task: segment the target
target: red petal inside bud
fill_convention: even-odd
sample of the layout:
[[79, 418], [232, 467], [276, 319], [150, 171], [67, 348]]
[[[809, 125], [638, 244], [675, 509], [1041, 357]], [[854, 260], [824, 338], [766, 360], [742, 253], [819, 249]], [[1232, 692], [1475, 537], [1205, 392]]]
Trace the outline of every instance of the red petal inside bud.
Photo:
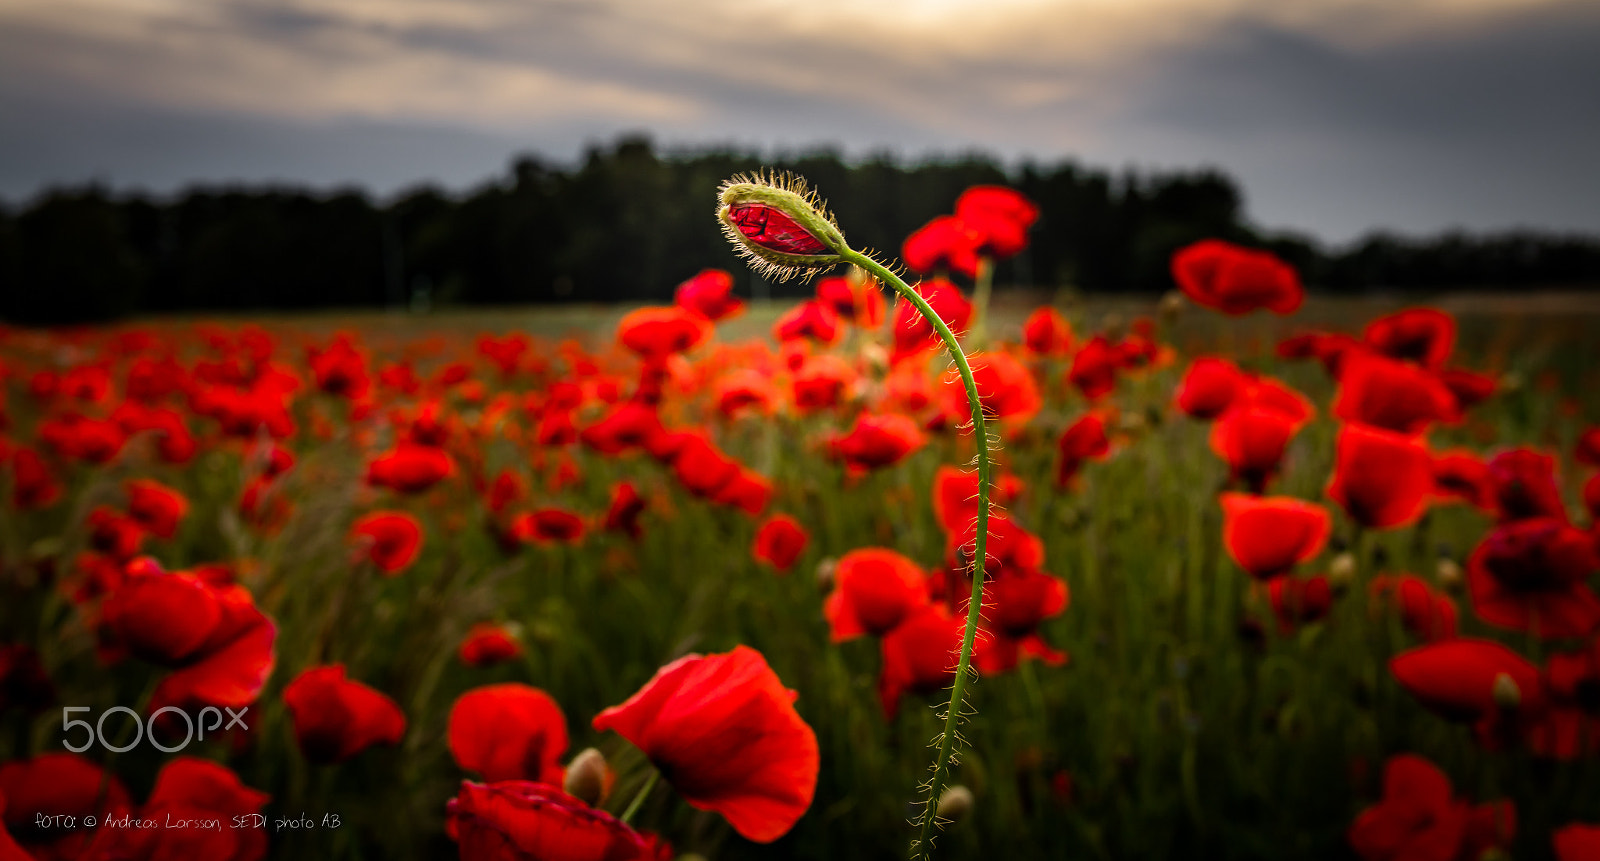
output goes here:
[[800, 255], [815, 255], [827, 252], [828, 246], [779, 209], [760, 203], [746, 203], [729, 206], [729, 217], [747, 239], [761, 247], [787, 254]]

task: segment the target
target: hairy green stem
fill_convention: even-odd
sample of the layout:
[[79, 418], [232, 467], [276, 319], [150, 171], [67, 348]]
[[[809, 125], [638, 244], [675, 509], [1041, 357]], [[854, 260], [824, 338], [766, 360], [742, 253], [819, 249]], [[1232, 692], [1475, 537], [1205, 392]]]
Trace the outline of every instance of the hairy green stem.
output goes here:
[[660, 771], [652, 769], [650, 774], [641, 788], [623, 813], [620, 818], [622, 823], [629, 824], [653, 789], [660, 778]]
[[891, 270], [869, 257], [851, 249], [840, 253], [843, 259], [860, 267], [891, 287], [929, 321], [943, 342], [962, 379], [968, 397], [977, 451], [979, 505], [976, 524], [972, 588], [960, 653], [937, 753], [927, 785], [927, 797], [920, 817], [919, 834], [912, 846], [912, 858], [931, 858], [933, 828], [936, 824], [938, 801], [946, 777], [958, 729], [974, 644], [982, 606], [989, 511], [990, 459], [988, 455], [989, 441], [982, 407], [975, 380], [966, 356], [954, 334], [927, 302]]

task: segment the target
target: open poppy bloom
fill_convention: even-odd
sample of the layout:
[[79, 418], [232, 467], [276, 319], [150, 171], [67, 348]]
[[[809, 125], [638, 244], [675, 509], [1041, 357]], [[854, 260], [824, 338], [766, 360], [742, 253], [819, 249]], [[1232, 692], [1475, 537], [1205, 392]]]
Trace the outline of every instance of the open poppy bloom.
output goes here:
[[[989, 352], [969, 355], [969, 362], [981, 406], [987, 420], [1013, 420], [1019, 423], [1026, 422], [1039, 412], [1043, 401], [1032, 374], [1008, 352]], [[970, 420], [971, 410], [965, 386], [959, 374], [947, 373], [943, 380], [943, 407], [946, 417], [955, 424]]]
[[1571, 823], [1555, 831], [1552, 837], [1552, 842], [1558, 861], [1589, 861], [1600, 856], [1600, 826], [1581, 823]]
[[843, 359], [831, 353], [806, 358], [792, 376], [792, 391], [795, 408], [803, 412], [829, 408], [839, 405], [857, 379], [857, 372]]
[[375, 744], [397, 745], [406, 729], [406, 718], [392, 699], [367, 685], [346, 679], [343, 664], [308, 668], [288, 684], [283, 693], [284, 702], [290, 711], [299, 748], [308, 760], [317, 764], [335, 764], [346, 760]]
[[[1546, 706], [1546, 695], [1539, 668], [1498, 642], [1472, 638], [1456, 638], [1417, 647], [1395, 656], [1390, 662], [1390, 669], [1397, 681], [1425, 707], [1448, 720], [1471, 723], [1497, 720], [1513, 710], [1520, 715], [1537, 716]], [[1501, 700], [1508, 695], [1515, 696], [1515, 709]], [[1498, 684], [1503, 692], [1495, 692]]]
[[518, 540], [539, 544], [558, 543], [575, 543], [582, 539], [585, 531], [585, 522], [579, 514], [559, 508], [544, 508], [521, 514], [512, 519], [511, 534]]
[[1319, 621], [1327, 616], [1331, 610], [1333, 597], [1331, 584], [1324, 574], [1308, 578], [1289, 576], [1275, 577], [1267, 583], [1269, 605], [1277, 619], [1281, 630], [1287, 633], [1304, 624]]
[[[882, 666], [878, 684], [880, 701], [886, 717], [892, 720], [898, 712], [900, 698], [907, 692], [925, 693], [947, 687], [954, 679], [965, 629], [964, 619], [957, 618], [943, 604], [928, 604], [894, 627], [881, 641]], [[974, 642], [974, 661], [979, 660], [976, 654], [984, 640], [980, 638]]]
[[1600, 626], [1600, 600], [1585, 582], [1600, 566], [1600, 557], [1593, 536], [1553, 517], [1515, 521], [1502, 525], [1485, 537], [1468, 559], [1467, 576], [1474, 611], [1488, 624], [1508, 629], [1533, 632], [1543, 638], [1586, 636]]
[[148, 532], [161, 538], [170, 539], [175, 535], [180, 522], [187, 512], [189, 505], [187, 500], [181, 493], [153, 480], [136, 478], [125, 485], [128, 496], [128, 514]]
[[[936, 518], [945, 532], [973, 531], [978, 509], [979, 476], [976, 470], [964, 470], [949, 466], [941, 466], [936, 470], [932, 493], [932, 504]], [[991, 476], [989, 495], [991, 504], [1002, 508], [1018, 498], [1024, 489], [1023, 481], [1012, 473], [1004, 472]]]
[[560, 786], [564, 773], [560, 760], [569, 745], [565, 717], [556, 701], [542, 690], [521, 683], [507, 683], [476, 688], [460, 696], [452, 706], [448, 721], [448, 743], [453, 758], [462, 769], [480, 774], [486, 781], [529, 780]]
[[781, 342], [807, 338], [821, 344], [831, 344], [837, 339], [840, 331], [837, 315], [827, 305], [813, 298], [800, 303], [783, 314], [773, 326], [773, 338]]
[[846, 276], [833, 276], [819, 279], [816, 285], [816, 299], [831, 310], [841, 321], [867, 328], [875, 328], [881, 324], [885, 313], [885, 301], [877, 283], [869, 279], [858, 281]]
[[[933, 325], [908, 301], [899, 298], [896, 303], [892, 320], [893, 344], [890, 362], [898, 364], [901, 360], [917, 355], [942, 343]], [[973, 306], [953, 283], [936, 278], [918, 282], [913, 288], [953, 333], [959, 336], [965, 332], [971, 320]]]
[[914, 420], [906, 416], [894, 413], [877, 414], [861, 413], [848, 434], [831, 436], [827, 441], [827, 451], [832, 458], [843, 462], [847, 470], [854, 473], [862, 473], [892, 465], [902, 460], [925, 444], [926, 438]]
[[1303, 290], [1294, 269], [1269, 252], [1248, 249], [1221, 240], [1209, 239], [1189, 245], [1175, 253], [1171, 262], [1172, 274], [1182, 292], [1199, 305], [1236, 316], [1264, 308], [1278, 314], [1289, 314], [1297, 310], [1303, 301]]
[[355, 523], [350, 532], [350, 541], [359, 546], [362, 557], [369, 560], [385, 575], [396, 575], [411, 565], [419, 554], [422, 541], [422, 527], [412, 515], [396, 511], [379, 511], [364, 516]]
[[1423, 440], [1359, 424], [1346, 424], [1339, 432], [1336, 444], [1334, 474], [1328, 488], [1328, 496], [1341, 505], [1352, 520], [1367, 528], [1386, 529], [1407, 525], [1420, 517], [1433, 491], [1433, 460]]
[[1454, 601], [1447, 595], [1437, 593], [1420, 577], [1406, 574], [1397, 576], [1383, 575], [1373, 578], [1368, 589], [1376, 603], [1389, 605], [1397, 608], [1404, 628], [1413, 635], [1431, 643], [1456, 637], [1458, 614]]
[[[130, 812], [129, 795], [117, 777], [85, 757], [73, 753], [57, 752], [0, 763], [0, 800], [5, 806], [0, 812], [5, 828], [28, 855], [3, 856], [8, 861], [22, 861], [27, 858], [62, 859], [86, 857], [88, 848], [98, 833], [80, 826], [88, 816], [95, 816], [101, 821]], [[39, 817], [72, 816], [73, 827], [39, 827]], [[4, 837], [0, 835], [0, 848], [4, 848]]]
[[[161, 823], [209, 820], [233, 823], [246, 816], [259, 813], [271, 797], [244, 785], [235, 773], [223, 765], [190, 756], [179, 756], [162, 767], [149, 797], [136, 818]], [[267, 854], [268, 841], [265, 829], [225, 827], [215, 829], [169, 827], [163, 828], [135, 828], [105, 827], [96, 833], [94, 844], [84, 857], [127, 859], [203, 858], [218, 861], [258, 861]]]
[[644, 837], [610, 814], [592, 808], [557, 787], [534, 782], [516, 780], [485, 784], [463, 781], [459, 795], [447, 803], [446, 833], [459, 844], [460, 857], [466, 861], [661, 861], [671, 855], [650, 838]]
[[645, 360], [658, 360], [693, 349], [710, 336], [712, 328], [708, 320], [698, 313], [677, 306], [640, 308], [625, 315], [618, 325], [618, 338], [621, 344]]
[[795, 692], [786, 689], [758, 651], [742, 645], [725, 654], [689, 655], [663, 667], [633, 698], [600, 713], [592, 722], [596, 731], [614, 730], [639, 747], [690, 805], [721, 814], [741, 836], [766, 844], [786, 834], [809, 808], [815, 791], [820, 761], [816, 735], [794, 709]]
[[1433, 461], [1433, 481], [1435, 498], [1458, 500], [1488, 511], [1496, 510], [1493, 490], [1487, 464], [1475, 453], [1465, 450], [1451, 450], [1435, 455]]
[[1223, 358], [1203, 356], [1193, 360], [1180, 382], [1174, 399], [1177, 409], [1194, 418], [1208, 420], [1224, 415], [1248, 384], [1248, 376], [1233, 363]]
[[1073, 335], [1070, 325], [1064, 316], [1054, 308], [1046, 306], [1035, 309], [1023, 323], [1023, 342], [1026, 349], [1032, 354], [1042, 356], [1060, 356], [1070, 352], [1073, 340]]
[[1324, 548], [1331, 531], [1331, 519], [1326, 509], [1316, 504], [1289, 497], [1259, 497], [1238, 493], [1223, 493], [1220, 498], [1224, 514], [1223, 539], [1229, 554], [1239, 566], [1256, 579], [1267, 580], [1287, 573], [1296, 565], [1314, 558]]
[[1489, 484], [1501, 522], [1521, 519], [1544, 518], [1567, 519], [1567, 514], [1556, 479], [1554, 456], [1527, 448], [1518, 448], [1497, 453], [1486, 462]]
[[996, 258], [1011, 257], [1027, 246], [1027, 232], [1039, 215], [1039, 207], [1019, 192], [1008, 187], [991, 185], [978, 185], [967, 188], [958, 198], [954, 207], [955, 215], [970, 231], [978, 236], [978, 252]]
[[879, 548], [866, 548], [848, 552], [837, 561], [832, 591], [824, 602], [824, 614], [829, 622], [833, 642], [841, 642], [863, 635], [883, 637], [930, 600], [927, 579], [921, 567], [911, 560], [891, 550]]
[[1456, 329], [1454, 318], [1446, 312], [1432, 308], [1420, 307], [1406, 309], [1376, 319], [1367, 324], [1363, 332], [1363, 340], [1377, 351], [1392, 358], [1412, 362], [1427, 368], [1440, 369], [1451, 355], [1455, 343]]
[[1209, 445], [1228, 465], [1233, 478], [1243, 482], [1255, 493], [1263, 492], [1269, 479], [1278, 472], [1287, 445], [1304, 422], [1280, 410], [1251, 405], [1228, 410], [1213, 426]]
[[928, 274], [940, 269], [947, 269], [971, 279], [976, 277], [980, 247], [984, 238], [962, 219], [953, 215], [943, 215], [934, 218], [908, 236], [902, 247], [901, 258], [912, 272]]
[[1074, 356], [1067, 374], [1067, 381], [1077, 388], [1089, 401], [1095, 401], [1112, 392], [1116, 385], [1116, 373], [1121, 364], [1118, 351], [1101, 335], [1096, 335], [1087, 342]]
[[1416, 434], [1425, 431], [1434, 423], [1455, 421], [1459, 416], [1459, 407], [1452, 392], [1432, 372], [1414, 365], [1364, 351], [1354, 351], [1344, 360], [1338, 395], [1333, 407], [1333, 414], [1344, 421], [1364, 424], [1403, 434]]
[[403, 442], [393, 449], [377, 457], [368, 464], [367, 481], [370, 485], [390, 488], [403, 493], [413, 494], [422, 492], [455, 473], [455, 465], [449, 454], [435, 447]]
[[1347, 835], [1351, 846], [1364, 861], [1452, 861], [1456, 859], [1479, 859], [1489, 850], [1508, 848], [1515, 833], [1515, 809], [1509, 800], [1476, 805], [1454, 798], [1449, 778], [1429, 761], [1412, 753], [1390, 757], [1385, 769], [1383, 798], [1379, 804], [1364, 809], [1352, 824]]
[[[1069, 591], [1064, 580], [1036, 570], [1009, 571], [986, 584], [983, 600], [984, 614], [983, 629], [989, 636], [984, 649], [974, 652], [975, 664], [981, 672], [1004, 672], [1014, 668], [1023, 657], [1036, 657], [1051, 665], [1066, 663], [1067, 655], [1049, 645], [1038, 632], [1039, 626], [1046, 620], [1059, 615], [1067, 608]], [[964, 619], [965, 608], [970, 605], [970, 590], [960, 604], [957, 615]]]
[[734, 283], [732, 275], [725, 270], [705, 269], [677, 286], [675, 297], [675, 304], [714, 322], [736, 316], [744, 310], [745, 302], [732, 294]]
[[459, 656], [463, 664], [474, 667], [487, 667], [510, 660], [521, 654], [521, 644], [505, 626], [490, 622], [484, 622], [473, 625], [459, 647]]
[[767, 519], [757, 531], [752, 549], [753, 558], [771, 565], [781, 573], [786, 573], [793, 565], [808, 544], [809, 536], [797, 520], [787, 514], [777, 514]]
[[1110, 445], [1104, 417], [1097, 412], [1090, 412], [1081, 417], [1066, 429], [1058, 441], [1058, 463], [1056, 481], [1058, 488], [1070, 485], [1086, 463], [1092, 460], [1102, 460], [1110, 453]]
[[621, 531], [636, 541], [643, 535], [639, 519], [646, 507], [646, 502], [631, 482], [619, 482], [613, 489], [604, 522], [604, 528], [608, 531]]

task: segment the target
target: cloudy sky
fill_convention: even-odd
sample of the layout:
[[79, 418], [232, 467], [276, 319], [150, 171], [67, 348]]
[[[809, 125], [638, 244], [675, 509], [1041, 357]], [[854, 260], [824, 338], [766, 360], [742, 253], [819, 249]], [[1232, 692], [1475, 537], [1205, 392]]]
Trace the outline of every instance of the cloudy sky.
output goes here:
[[1412, 233], [1525, 226], [1600, 233], [1600, 3], [1588, 0], [922, 0], [100, 0], [0, 0], [0, 199], [16, 203], [53, 184], [99, 179], [116, 187], [170, 191], [194, 181], [282, 180], [324, 187], [355, 182], [383, 195], [427, 179], [460, 190], [503, 173], [512, 153], [533, 150], [561, 160], [626, 131], [647, 131], [665, 147], [723, 143], [792, 149], [831, 143], [853, 157], [887, 149], [909, 158], [979, 149], [1007, 159], [1072, 157], [1103, 168], [1219, 166], [1242, 181], [1252, 221], [1341, 242], [1378, 227]]

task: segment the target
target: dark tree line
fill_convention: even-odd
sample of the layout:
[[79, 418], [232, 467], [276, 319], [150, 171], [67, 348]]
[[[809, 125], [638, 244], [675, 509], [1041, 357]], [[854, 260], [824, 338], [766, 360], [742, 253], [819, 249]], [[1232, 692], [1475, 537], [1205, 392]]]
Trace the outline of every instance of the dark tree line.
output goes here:
[[1338, 291], [1600, 284], [1600, 239], [1527, 233], [1475, 236], [1456, 234], [1418, 241], [1377, 234], [1347, 249], [1328, 251], [1303, 236], [1258, 234], [1242, 222], [1240, 191], [1230, 178], [1214, 171], [1114, 175], [1068, 161], [1010, 171], [982, 156], [907, 167], [886, 156], [852, 164], [827, 151], [764, 161], [754, 154], [730, 152], [659, 153], [644, 139], [623, 139], [611, 148], [592, 148], [579, 166], [562, 166], [533, 157], [518, 158], [505, 178], [459, 196], [424, 186], [382, 204], [355, 190], [321, 195], [294, 188], [196, 187], [172, 199], [110, 192], [98, 186], [51, 191], [17, 209], [0, 208], [0, 318], [22, 323], [59, 323], [106, 319], [137, 312], [399, 306], [424, 293], [436, 304], [664, 301], [678, 282], [707, 266], [740, 272], [741, 291], [791, 296], [807, 287], [757, 284], [733, 255], [713, 223], [714, 192], [723, 178], [767, 166], [799, 172], [821, 188], [851, 243], [896, 254], [905, 235], [951, 207], [963, 188], [980, 183], [1010, 184], [1037, 202], [1043, 210], [1027, 252], [999, 266], [996, 282], [1112, 292], [1160, 292], [1172, 286], [1166, 263], [1176, 247], [1210, 236], [1270, 247], [1294, 263], [1313, 287]]

